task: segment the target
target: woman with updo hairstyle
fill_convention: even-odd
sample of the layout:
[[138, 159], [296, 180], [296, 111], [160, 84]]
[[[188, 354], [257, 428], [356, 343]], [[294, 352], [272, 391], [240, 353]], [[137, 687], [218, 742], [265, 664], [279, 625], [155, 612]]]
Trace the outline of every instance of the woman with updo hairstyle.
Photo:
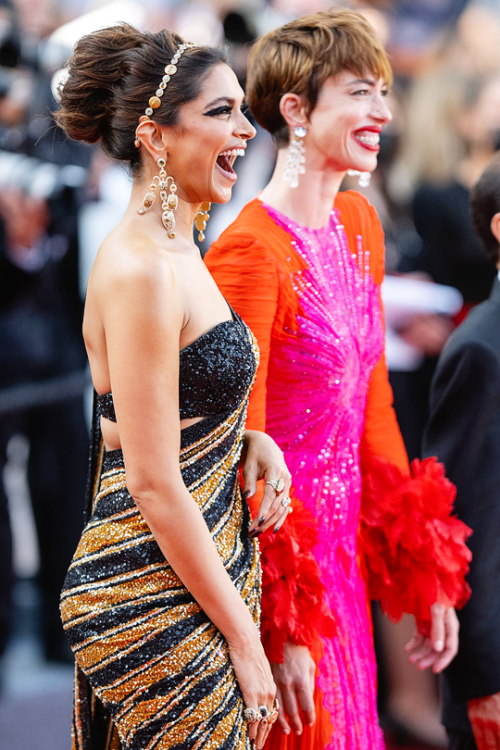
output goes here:
[[255, 529], [239, 485], [238, 470], [241, 458], [247, 493], [263, 478], [268, 482], [260, 511], [261, 529], [279, 529], [288, 513], [289, 474], [277, 444], [261, 433], [245, 431], [246, 408], [258, 360], [258, 348], [250, 330], [225, 301], [206, 268], [193, 238], [193, 221], [201, 240], [210, 202], [228, 202], [236, 176], [232, 165], [255, 132], [242, 111], [243, 93], [221, 50], [193, 46], [167, 30], [151, 35], [122, 24], [82, 38], [76, 46], [60, 96], [58, 122], [70, 137], [101, 145], [106, 155], [132, 167], [132, 198], [123, 218], [101, 245], [89, 278], [83, 329], [96, 395], [87, 523], [66, 578], [61, 599], [62, 620], [77, 663], [73, 733], [73, 750], [197, 748], [248, 750], [251, 742], [260, 749], [277, 714], [276, 689], [259, 637], [260, 568]]
[[[246, 94], [256, 121], [273, 135], [278, 151], [276, 167], [269, 183], [209, 250], [205, 260], [221, 291], [257, 337], [262, 356], [249, 406], [248, 426], [269, 432], [283, 450], [292, 475], [292, 514], [285, 530], [277, 536], [265, 531], [260, 538], [263, 570], [262, 634], [283, 709], [266, 745], [273, 750], [381, 750], [384, 745], [376, 710], [376, 672], [368, 598], [380, 599], [383, 608], [394, 621], [406, 612], [416, 615], [417, 632], [407, 648], [410, 659], [420, 668], [444, 669], [456, 654], [458, 631], [455, 609], [469, 596], [464, 578], [468, 566], [467, 527], [451, 515], [454, 490], [434, 458], [410, 467], [393, 411], [385, 358], [380, 288], [384, 272], [384, 237], [376, 211], [359, 191], [339, 192], [345, 173], [358, 172], [363, 186], [377, 165], [381, 129], [392, 119], [385, 99], [392, 79], [388, 58], [375, 32], [361, 14], [345, 9], [335, 8], [293, 21], [259, 38], [250, 54]], [[300, 557], [311, 549], [319, 566], [329, 619], [317, 605], [320, 589], [308, 579]]]

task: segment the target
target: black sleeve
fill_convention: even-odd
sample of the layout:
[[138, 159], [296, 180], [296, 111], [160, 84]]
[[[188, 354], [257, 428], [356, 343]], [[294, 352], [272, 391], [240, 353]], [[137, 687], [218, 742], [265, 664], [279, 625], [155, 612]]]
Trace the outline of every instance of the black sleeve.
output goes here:
[[445, 465], [448, 477], [458, 487], [454, 511], [474, 532], [468, 542], [473, 555], [468, 581], [473, 591], [470, 600], [458, 614], [460, 625], [459, 650], [457, 656], [445, 672], [445, 679], [455, 701], [462, 701], [500, 692], [500, 398], [500, 358], [495, 350], [479, 340], [468, 341], [450, 351], [445, 348], [437, 368], [431, 390], [431, 414], [424, 437], [423, 456], [436, 455]]
[[446, 349], [439, 360], [431, 386], [430, 401], [430, 416], [424, 435], [423, 456], [436, 455], [445, 465], [447, 474], [455, 484], [463, 484], [475, 469], [480, 454], [484, 432], [491, 419], [491, 408], [492, 400], [497, 391], [500, 376], [498, 355], [483, 343], [469, 341], [449, 354]]

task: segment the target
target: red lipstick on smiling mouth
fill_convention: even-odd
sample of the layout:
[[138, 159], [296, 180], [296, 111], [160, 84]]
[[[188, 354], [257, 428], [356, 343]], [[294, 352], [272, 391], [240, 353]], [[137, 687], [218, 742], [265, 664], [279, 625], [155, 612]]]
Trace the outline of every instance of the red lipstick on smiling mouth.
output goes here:
[[380, 136], [381, 128], [373, 126], [366, 126], [353, 132], [353, 137], [359, 145], [369, 151], [377, 153], [380, 149]]

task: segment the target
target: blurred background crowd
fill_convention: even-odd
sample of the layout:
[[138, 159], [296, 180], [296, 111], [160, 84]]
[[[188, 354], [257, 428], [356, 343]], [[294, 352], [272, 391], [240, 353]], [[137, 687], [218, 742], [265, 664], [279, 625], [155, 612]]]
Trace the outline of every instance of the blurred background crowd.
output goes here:
[[[124, 169], [110, 163], [97, 148], [69, 142], [54, 125], [56, 76], [81, 34], [122, 20], [153, 31], [168, 26], [195, 43], [225, 44], [243, 86], [248, 50], [256, 36], [297, 16], [331, 7], [330, 0], [12, 0], [0, 0], [0, 475], [0, 701], [0, 747], [4, 750], [59, 750], [68, 747], [71, 694], [71, 657], [59, 622], [58, 594], [81, 529], [87, 458], [89, 381], [80, 329], [86, 279], [98, 245], [124, 211], [131, 187]], [[389, 51], [396, 79], [389, 100], [395, 118], [383, 133], [379, 166], [365, 192], [379, 212], [386, 234], [388, 276], [384, 285], [387, 325], [387, 351], [396, 409], [410, 458], [418, 457], [426, 418], [429, 386], [436, 360], [449, 334], [473, 306], [487, 298], [495, 273], [473, 231], [468, 204], [469, 190], [500, 145], [500, 0], [353, 0], [336, 3], [362, 11], [380, 34]], [[438, 689], [432, 677], [408, 666], [402, 648], [411, 634], [410, 622], [391, 627], [374, 612], [380, 660], [381, 707], [390, 742], [440, 747], [444, 738], [438, 719]], [[230, 205], [213, 207], [205, 249], [265, 183], [271, 172], [275, 153], [270, 138], [260, 130], [238, 167], [239, 179]], [[347, 178], [344, 188], [358, 188], [355, 178]]]

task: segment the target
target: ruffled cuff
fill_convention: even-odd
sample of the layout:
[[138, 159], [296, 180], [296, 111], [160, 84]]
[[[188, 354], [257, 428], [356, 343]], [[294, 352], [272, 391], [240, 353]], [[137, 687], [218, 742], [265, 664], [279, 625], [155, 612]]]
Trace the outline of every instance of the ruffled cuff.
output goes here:
[[305, 645], [312, 651], [320, 636], [331, 637], [336, 634], [335, 622], [324, 600], [324, 586], [321, 581], [319, 568], [312, 552], [317, 538], [312, 514], [299, 505], [288, 518], [283, 528], [275, 535], [270, 529], [260, 537], [262, 571], [262, 604], [261, 631], [264, 648], [270, 661], [283, 663], [283, 645], [288, 640], [298, 645]]
[[414, 460], [411, 465], [411, 475], [405, 475], [397, 467], [382, 459], [371, 460], [370, 466], [365, 466], [360, 532], [362, 549], [364, 553], [368, 586], [371, 597], [380, 600], [382, 608], [393, 621], [398, 621], [405, 612], [415, 615], [419, 629], [424, 633], [430, 632], [430, 606], [436, 602], [461, 609], [470, 596], [470, 589], [465, 579], [472, 555], [465, 542], [472, 532], [468, 526], [451, 514], [456, 493], [455, 486], [445, 477], [444, 468], [434, 457], [422, 461]]

